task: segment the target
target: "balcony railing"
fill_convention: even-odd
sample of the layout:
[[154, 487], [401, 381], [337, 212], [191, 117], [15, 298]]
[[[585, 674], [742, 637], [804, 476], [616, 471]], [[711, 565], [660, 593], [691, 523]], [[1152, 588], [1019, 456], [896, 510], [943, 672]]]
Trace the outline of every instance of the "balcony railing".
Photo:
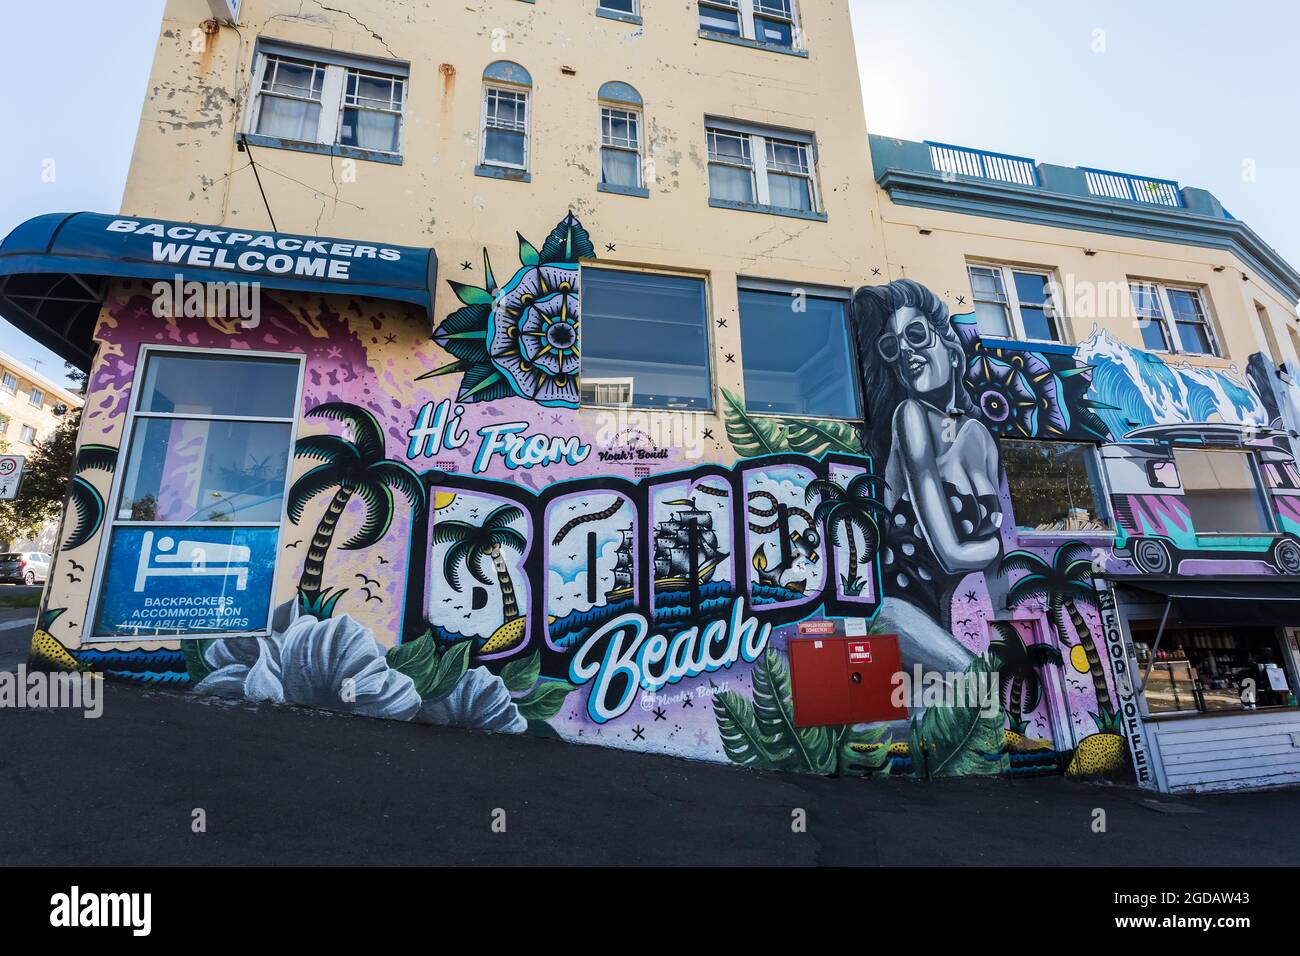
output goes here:
[[1029, 186], [1040, 186], [1034, 159], [927, 141], [930, 153], [931, 163], [936, 172], [976, 177]]
[[1080, 167], [1085, 177], [1090, 194], [1096, 196], [1178, 208], [1183, 208], [1184, 204], [1178, 182], [1096, 169]]

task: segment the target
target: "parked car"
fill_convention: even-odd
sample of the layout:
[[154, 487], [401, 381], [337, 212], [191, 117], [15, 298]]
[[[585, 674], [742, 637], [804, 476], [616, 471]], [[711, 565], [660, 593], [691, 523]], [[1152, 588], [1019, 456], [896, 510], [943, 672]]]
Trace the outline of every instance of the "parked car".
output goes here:
[[50, 554], [37, 552], [0, 552], [0, 582], [32, 585], [46, 582], [52, 558]]

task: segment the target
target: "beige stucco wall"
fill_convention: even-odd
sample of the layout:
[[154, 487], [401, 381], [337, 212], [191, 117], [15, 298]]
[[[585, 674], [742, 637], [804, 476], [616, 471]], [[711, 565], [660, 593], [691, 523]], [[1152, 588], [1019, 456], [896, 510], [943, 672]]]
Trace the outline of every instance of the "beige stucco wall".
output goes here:
[[[736, 275], [851, 288], [885, 265], [880, 235], [873, 222], [876, 199], [846, 0], [803, 0], [806, 59], [700, 39], [695, 4], [646, 2], [644, 27], [595, 16], [595, 0], [489, 0], [473, 5], [416, 6], [383, 0], [354, 0], [348, 16], [297, 0], [246, 0], [239, 32], [225, 27], [207, 44], [196, 30], [209, 13], [205, 0], [169, 0], [122, 209], [125, 214], [271, 229], [247, 154], [237, 150], [257, 36], [411, 61], [401, 166], [255, 146], [253, 151], [278, 230], [436, 247], [443, 277], [477, 282], [485, 247], [500, 275], [516, 266], [517, 231], [537, 243], [571, 209], [589, 230], [601, 261], [707, 275], [714, 319], [732, 317], [725, 327], [712, 323], [716, 384], [741, 392], [741, 364], [722, 358], [739, 352]], [[705, 114], [810, 132], [817, 138], [824, 222], [709, 207]], [[532, 182], [522, 183], [475, 176], [484, 67], [501, 58], [521, 63], [533, 76]], [[599, 193], [599, 87], [609, 79], [631, 83], [643, 96], [649, 154], [657, 175], [649, 199]], [[438, 283], [436, 313], [444, 316], [459, 305], [445, 283]]]
[[[1129, 305], [1122, 286], [1131, 278], [1200, 287], [1205, 293], [1223, 358], [1187, 357], [1196, 364], [1244, 369], [1247, 358], [1256, 351], [1275, 353], [1275, 361], [1297, 363], [1297, 340], [1286, 329], [1297, 329], [1296, 307], [1229, 252], [1198, 246], [1167, 243], [987, 218], [895, 204], [883, 196], [881, 213], [892, 276], [911, 276], [941, 292], [956, 311], [971, 311], [955, 302], [952, 290], [970, 300], [966, 264], [971, 261], [1035, 267], [1054, 272], [1065, 294], [1065, 339], [1075, 343], [1091, 335], [1094, 325], [1133, 347], [1142, 347], [1141, 336], [1130, 315], [1115, 307]], [[1257, 302], [1273, 323], [1275, 350], [1261, 325]]]

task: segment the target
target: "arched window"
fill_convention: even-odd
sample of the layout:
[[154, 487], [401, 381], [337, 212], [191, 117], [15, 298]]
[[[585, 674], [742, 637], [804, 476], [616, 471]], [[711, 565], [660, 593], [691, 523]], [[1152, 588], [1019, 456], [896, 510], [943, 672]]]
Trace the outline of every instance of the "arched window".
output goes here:
[[484, 94], [480, 143], [480, 172], [495, 176], [503, 171], [527, 174], [529, 167], [532, 78], [526, 69], [514, 62], [501, 60], [490, 64], [484, 72]]
[[602, 191], [648, 196], [644, 166], [643, 100], [635, 88], [624, 82], [610, 81], [601, 86], [598, 94], [601, 118], [601, 177], [599, 187]]

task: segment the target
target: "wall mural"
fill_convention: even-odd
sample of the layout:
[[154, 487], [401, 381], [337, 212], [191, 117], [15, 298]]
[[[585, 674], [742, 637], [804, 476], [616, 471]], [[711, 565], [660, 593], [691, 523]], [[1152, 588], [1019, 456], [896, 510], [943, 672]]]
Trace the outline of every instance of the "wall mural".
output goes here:
[[[912, 279], [858, 290], [851, 308], [867, 422], [853, 424], [751, 416], [740, 396], [724, 390], [718, 410], [730, 444], [703, 461], [625, 430], [610, 441], [592, 412], [579, 412], [580, 260], [595, 256], [590, 235], [570, 212], [537, 247], [518, 236], [519, 269], [502, 285], [484, 249], [482, 285], [448, 284], [458, 304], [432, 331], [415, 308], [370, 300], [263, 294], [262, 327], [154, 316], [142, 286], [126, 284], [105, 304], [66, 530], [31, 653], [33, 664], [190, 686], [194, 691], [497, 732], [521, 732], [763, 768], [816, 773], [944, 775], [1054, 772], [1131, 775], [1121, 727], [1133, 708], [1112, 671], [1107, 597], [1091, 583], [1098, 568], [1144, 574], [1206, 566], [1300, 573], [1291, 536], [1215, 554], [1198, 544], [1178, 487], [1155, 486], [1180, 439], [1240, 440], [1260, 448], [1281, 527], [1300, 533], [1300, 479], [1264, 375], [1176, 366], [1098, 332], [1076, 347], [983, 343], [971, 315], [952, 315], [939, 297]], [[141, 345], [301, 353], [307, 362], [269, 636], [90, 640], [90, 583], [106, 534], [106, 512]], [[903, 668], [912, 680], [908, 719], [872, 725], [794, 726], [789, 641], [817, 622], [863, 634], [898, 634]], [[1087, 441], [1103, 447], [1118, 535], [1020, 538], [1000, 457], [999, 438]], [[987, 700], [950, 691], [988, 687]]]

